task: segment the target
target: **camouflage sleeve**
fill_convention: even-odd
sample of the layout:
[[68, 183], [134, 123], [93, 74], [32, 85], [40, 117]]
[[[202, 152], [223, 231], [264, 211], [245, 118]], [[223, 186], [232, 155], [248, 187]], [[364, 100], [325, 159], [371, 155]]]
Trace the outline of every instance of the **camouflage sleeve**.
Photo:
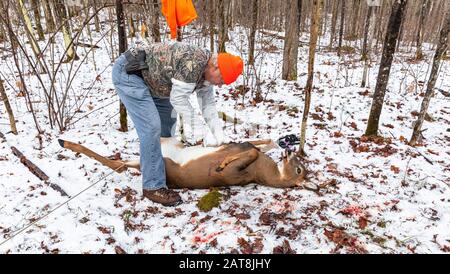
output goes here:
[[173, 78], [188, 83], [196, 83], [202, 76], [204, 72], [205, 69], [206, 68], [194, 60], [182, 60], [177, 68], [177, 69], [174, 74]]
[[188, 46], [179, 50], [175, 52], [175, 57], [177, 61], [176, 71], [175, 72], [173, 78], [188, 83], [197, 83], [203, 76], [205, 68], [209, 58], [205, 52], [201, 50], [193, 48]]

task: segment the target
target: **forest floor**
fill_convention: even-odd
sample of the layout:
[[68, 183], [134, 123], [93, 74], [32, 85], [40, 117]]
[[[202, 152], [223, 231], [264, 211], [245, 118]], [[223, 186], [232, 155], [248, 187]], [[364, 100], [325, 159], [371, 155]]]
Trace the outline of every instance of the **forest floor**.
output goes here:
[[[338, 57], [336, 52], [320, 46], [316, 56], [314, 85], [306, 141], [308, 180], [320, 186], [320, 190], [315, 192], [300, 188], [276, 189], [255, 185], [219, 189], [223, 196], [220, 206], [208, 212], [199, 211], [196, 204], [209, 190], [180, 190], [184, 203], [176, 207], [163, 207], [141, 197], [141, 175], [137, 172], [113, 173], [106, 167], [91, 159], [61, 148], [57, 142], [59, 138], [80, 143], [103, 155], [113, 155], [120, 152], [122, 159], [136, 159], [139, 154], [138, 138], [130, 119], [128, 132], [119, 132], [118, 101], [111, 79], [111, 46], [102, 41], [95, 53], [95, 69], [91, 54], [77, 72], [69, 94], [71, 110], [74, 115], [67, 130], [62, 133], [48, 125], [45, 101], [35, 75], [25, 75], [38, 120], [45, 133], [38, 136], [32, 116], [16, 86], [11, 54], [3, 53], [0, 69], [18, 124], [19, 135], [8, 134], [9, 124], [4, 105], [0, 103], [0, 130], [6, 137], [0, 141], [0, 242], [24, 226], [68, 200], [32, 174], [10, 150], [13, 145], [48, 175], [50, 182], [58, 185], [72, 196], [101, 179], [97, 184], [0, 247], [0, 253], [292, 253], [440, 253], [450, 252], [450, 131], [449, 123], [450, 61], [443, 62], [437, 85], [437, 90], [429, 109], [430, 121], [424, 122], [424, 145], [413, 148], [407, 145], [422, 99], [433, 53], [426, 44], [424, 61], [413, 61], [414, 51], [401, 47], [395, 56], [380, 122], [380, 139], [363, 138], [370, 109], [380, 58], [374, 58], [369, 71], [370, 88], [360, 88], [363, 67], [358, 51]], [[242, 124], [227, 123], [226, 132], [235, 142], [268, 137], [275, 141], [286, 134], [299, 134], [304, 102], [303, 89], [306, 83], [308, 48], [306, 44], [299, 48], [298, 81], [280, 81], [283, 41], [260, 32], [258, 38], [256, 70], [260, 80], [261, 100], [252, 100], [250, 91], [244, 97], [236, 95], [236, 87], [245, 81], [241, 76], [235, 86], [216, 88], [218, 109], [241, 120]], [[247, 58], [246, 33], [238, 29], [230, 34], [229, 51]], [[64, 66], [57, 83], [65, 88], [69, 78], [68, 65]], [[276, 148], [267, 153], [278, 163], [282, 149]], [[78, 48], [80, 59], [74, 63], [77, 67], [86, 54], [87, 48]], [[190, 41], [207, 47], [204, 38]], [[326, 45], [328, 40], [322, 38], [320, 44]], [[305, 33], [300, 40], [309, 41]], [[75, 98], [85, 98], [83, 104]], [[355, 47], [355, 41], [347, 44]]]

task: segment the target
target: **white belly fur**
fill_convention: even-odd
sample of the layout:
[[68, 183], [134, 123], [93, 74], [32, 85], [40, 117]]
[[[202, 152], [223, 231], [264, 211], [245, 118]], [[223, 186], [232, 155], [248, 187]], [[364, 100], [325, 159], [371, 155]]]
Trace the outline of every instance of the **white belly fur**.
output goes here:
[[181, 165], [186, 163], [191, 160], [196, 159], [204, 155], [217, 151], [221, 147], [204, 147], [200, 145], [196, 146], [189, 147], [185, 147], [176, 140], [176, 138], [161, 138], [161, 148], [163, 157], [166, 157]]

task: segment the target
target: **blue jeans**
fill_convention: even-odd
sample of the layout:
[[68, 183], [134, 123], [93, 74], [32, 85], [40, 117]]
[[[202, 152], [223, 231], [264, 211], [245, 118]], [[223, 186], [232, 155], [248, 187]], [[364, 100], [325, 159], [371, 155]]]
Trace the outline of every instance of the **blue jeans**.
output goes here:
[[143, 79], [136, 75], [132, 75], [127, 74], [124, 67], [127, 62], [125, 56], [121, 55], [116, 61], [113, 67], [112, 74], [112, 79], [117, 93], [126, 108], [129, 115], [135, 126], [140, 142], [140, 164], [144, 189], [152, 190], [166, 187], [165, 167], [161, 151], [160, 139], [161, 133], [161, 121], [156, 107], [148, 88]]
[[173, 109], [173, 107], [170, 102], [170, 98], [161, 98], [153, 97], [153, 100], [155, 104], [159, 114], [161, 122], [161, 137], [169, 137], [174, 136], [175, 131], [176, 113]]

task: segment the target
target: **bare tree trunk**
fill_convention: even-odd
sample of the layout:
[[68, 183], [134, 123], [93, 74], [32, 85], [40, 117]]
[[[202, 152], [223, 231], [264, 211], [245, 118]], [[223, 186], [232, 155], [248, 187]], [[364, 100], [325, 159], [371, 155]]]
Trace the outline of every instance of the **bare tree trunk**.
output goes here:
[[[100, 32], [100, 21], [98, 15], [98, 13], [95, 13], [94, 21], [95, 23], [95, 30], [96, 32]], [[93, 0], [94, 10], [94, 12], [96, 12], [98, 8], [97, 1], [99, 0]]]
[[[8, 7], [5, 7], [2, 14], [0, 18], [7, 29], [8, 34], [11, 45], [11, 49], [14, 61], [20, 80], [23, 90], [25, 94], [26, 102], [28, 103], [30, 112], [31, 112], [35, 126], [40, 135], [43, 131], [42, 131], [36, 116], [36, 112], [34, 110], [33, 104], [31, 100], [30, 95], [27, 88], [26, 82], [23, 76], [20, 63], [17, 54], [16, 49], [18, 48], [18, 44], [17, 37], [14, 32], [12, 28], [11, 24], [6, 24], [6, 22], [10, 22], [10, 19]], [[4, 17], [2, 16], [4, 13]]]
[[310, 30], [310, 42], [309, 49], [308, 70], [308, 74], [307, 83], [305, 89], [305, 103], [302, 120], [300, 142], [300, 153], [305, 155], [305, 151], [304, 148], [305, 144], [306, 132], [307, 118], [308, 118], [311, 101], [311, 93], [313, 88], [314, 68], [315, 55], [317, 43], [320, 18], [321, 4], [324, 3], [320, 0], [313, 0], [312, 14], [311, 15], [312, 20]]
[[[127, 38], [125, 28], [125, 20], [124, 16], [122, 0], [116, 0], [115, 4], [116, 4], [117, 27], [118, 28], [119, 50], [119, 55], [125, 52], [127, 48]], [[127, 119], [127, 113], [126, 109], [124, 105], [121, 101], [119, 101], [120, 119], [120, 131], [125, 132], [129, 131], [128, 130]]]
[[405, 8], [404, 13], [403, 17], [402, 15], [402, 21], [401, 19], [399, 34], [397, 40], [396, 47], [396, 51], [399, 51], [400, 46], [403, 39], [404, 30], [405, 20], [405, 19], [408, 15], [408, 9]]
[[336, 24], [337, 22], [338, 13], [339, 1], [333, 0], [332, 13], [331, 28], [330, 37], [329, 48], [332, 49], [333, 43], [335, 39]]
[[44, 0], [44, 5], [43, 3], [45, 17], [46, 25], [46, 32], [49, 33], [53, 33], [55, 30], [56, 29], [54, 19], [51, 8], [49, 0]]
[[182, 34], [182, 29], [181, 27], [177, 27], [177, 35], [176, 39], [179, 43], [180, 42], [182, 41], [182, 37], [183, 33]]
[[35, 38], [36, 36], [34, 30], [32, 26], [30, 16], [29, 18], [28, 12], [24, 4], [23, 0], [18, 0], [17, 12], [19, 15], [25, 26], [25, 32], [29, 40], [32, 49], [36, 59], [36, 61], [39, 65], [39, 69], [38, 69], [40, 73], [44, 73], [46, 71], [41, 59], [42, 57], [42, 53], [40, 48]]
[[136, 37], [136, 33], [137, 31], [136, 32], [135, 20], [133, 18], [132, 14], [129, 14], [128, 23], [129, 21], [129, 37], [132, 38]]
[[214, 19], [216, 15], [215, 9], [215, 5], [214, 0], [208, 0], [209, 18], [209, 31], [210, 45], [210, 49], [211, 53], [214, 52], [214, 31], [215, 33]]
[[450, 6], [449, 4], [447, 11], [444, 24], [442, 28], [441, 27], [440, 38], [436, 50], [434, 57], [431, 71], [427, 86], [427, 89], [424, 98], [422, 102], [421, 109], [417, 120], [414, 124], [413, 134], [409, 143], [411, 146], [415, 146], [419, 142], [421, 142], [421, 130], [431, 99], [438, 76], [439, 69], [441, 61], [447, 50], [449, 40], [450, 26]]
[[144, 18], [141, 18], [140, 23], [141, 21], [140, 25], [141, 29], [140, 28], [141, 37], [146, 38], [150, 37], [149, 36], [149, 34], [147, 24]]
[[38, 1], [36, 0], [31, 0], [32, 9], [33, 9], [35, 23], [39, 39], [39, 40], [43, 40], [45, 39], [42, 25], [41, 24], [40, 5]]
[[249, 62], [248, 60], [249, 65], [253, 65], [254, 63], [254, 57], [255, 41], [258, 19], [258, 0], [252, 0], [252, 23], [250, 31], [249, 44]]
[[388, 0], [381, 0], [382, 2], [381, 10], [378, 15], [378, 19], [375, 28], [375, 34], [374, 38], [376, 38], [375, 46], [374, 48], [375, 54], [378, 54], [378, 46], [379, 42], [382, 38], [383, 26], [383, 17], [386, 9], [387, 3]]
[[219, 37], [218, 52], [226, 52], [226, 48], [225, 44], [227, 39], [227, 33], [226, 14], [226, 0], [216, 0], [220, 3], [218, 3], [219, 21]]
[[418, 27], [416, 39], [416, 48], [417, 46], [416, 53], [416, 59], [421, 60], [423, 57], [422, 47], [423, 37], [423, 29], [425, 21], [425, 12], [430, 1], [426, 0], [422, 0], [419, 17]]
[[370, 6], [369, 5], [365, 22], [364, 33], [364, 37], [362, 55], [361, 60], [365, 63], [361, 87], [366, 87], [366, 83], [368, 67], [369, 59], [369, 50], [370, 46], [368, 44], [369, 37], [369, 32], [371, 20], [372, 12], [374, 7]]
[[160, 14], [158, 0], [152, 0], [153, 7], [152, 8], [152, 29], [151, 27], [152, 36], [155, 42], [161, 42], [161, 38], [159, 20], [159, 12]]
[[3, 81], [0, 77], [0, 96], [4, 104], [9, 117], [11, 132], [16, 135], [18, 134], [16, 126], [15, 118], [11, 107], [3, 84]]
[[297, 80], [297, 63], [298, 55], [299, 35], [300, 15], [302, 7], [302, 0], [290, 0], [286, 12], [286, 22], [285, 26], [286, 30], [284, 42], [283, 60], [282, 73], [282, 79], [287, 80]]
[[340, 0], [341, 4], [340, 24], [339, 36], [338, 49], [338, 56], [342, 55], [341, 54], [341, 51], [343, 35], [345, 22], [345, 11], [346, 7], [345, 0]]
[[69, 62], [73, 60], [78, 60], [79, 58], [74, 49], [74, 44], [72, 41], [72, 37], [69, 19], [67, 15], [67, 11], [64, 3], [63, 0], [54, 0], [55, 14], [56, 12], [57, 16], [61, 22], [64, 41], [65, 46], [67, 50], [67, 58], [64, 62], [68, 63]]
[[5, 39], [6, 35], [6, 31], [4, 29], [2, 22], [0, 22], [0, 43], [3, 43]]
[[359, 30], [358, 31], [359, 20], [360, 2], [360, 0], [354, 0], [353, 8], [353, 20], [351, 28], [351, 32], [349, 36], [352, 39], [357, 39]]
[[379, 123], [379, 119], [383, 105], [385, 93], [389, 78], [393, 57], [395, 50], [401, 24], [407, 0], [396, 0], [393, 5], [387, 29], [383, 52], [379, 70], [377, 82], [375, 90], [367, 127], [365, 134], [369, 136], [377, 135]]

